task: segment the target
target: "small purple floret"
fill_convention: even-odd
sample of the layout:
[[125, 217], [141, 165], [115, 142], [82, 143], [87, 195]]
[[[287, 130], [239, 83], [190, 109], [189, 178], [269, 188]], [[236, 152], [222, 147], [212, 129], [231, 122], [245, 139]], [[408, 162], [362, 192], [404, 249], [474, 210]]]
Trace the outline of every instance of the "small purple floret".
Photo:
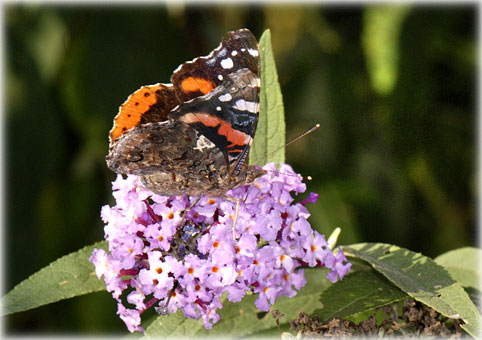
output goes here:
[[309, 196], [301, 201], [300, 203], [303, 205], [305, 205], [309, 203], [313, 203], [313, 204], [317, 202], [319, 195], [319, 194], [312, 192], [310, 192]]

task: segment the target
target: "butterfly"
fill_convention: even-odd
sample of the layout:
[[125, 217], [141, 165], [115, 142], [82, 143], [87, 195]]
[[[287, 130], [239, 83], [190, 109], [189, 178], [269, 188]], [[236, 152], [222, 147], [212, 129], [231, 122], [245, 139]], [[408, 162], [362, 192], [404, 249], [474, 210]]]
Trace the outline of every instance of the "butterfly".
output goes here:
[[145, 85], [132, 94], [120, 108], [109, 136], [109, 152], [106, 158], [108, 167], [116, 173], [137, 175], [145, 186], [154, 193], [166, 196], [182, 195], [199, 196], [205, 194], [209, 196], [222, 196], [230, 189], [251, 183], [266, 172], [253, 165], [247, 165], [247, 158], [256, 130], [259, 112], [260, 72], [259, 49], [256, 39], [247, 28], [228, 33], [228, 40], [223, 38], [219, 46], [209, 54], [181, 64], [172, 74], [170, 84]]

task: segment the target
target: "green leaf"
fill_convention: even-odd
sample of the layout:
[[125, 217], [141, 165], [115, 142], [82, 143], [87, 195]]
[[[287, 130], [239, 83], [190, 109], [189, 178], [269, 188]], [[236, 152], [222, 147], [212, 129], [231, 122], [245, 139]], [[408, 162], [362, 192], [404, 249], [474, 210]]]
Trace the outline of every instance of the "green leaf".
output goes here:
[[461, 319], [466, 323], [461, 327], [474, 337], [480, 334], [480, 326], [482, 319], [478, 311], [462, 287], [452, 279], [446, 270], [431, 259], [420, 254], [393, 245], [378, 243], [361, 243], [342, 247], [345, 255], [359, 258], [371, 264], [373, 268], [382, 274], [396, 286], [413, 298], [427, 305], [447, 317], [457, 319]]
[[[206, 330], [201, 320], [195, 320], [186, 318], [179, 312], [173, 315], [167, 317], [163, 316], [158, 317], [151, 325], [147, 327], [145, 335], [148, 337], [198, 337], [217, 336], [225, 338], [235, 338], [250, 335], [265, 330], [270, 329], [276, 326], [276, 322], [270, 313], [261, 312], [256, 308], [254, 303], [258, 295], [247, 295], [240, 303], [233, 303], [226, 300], [223, 303], [223, 308], [217, 312], [220, 314], [220, 321], [212, 326], [212, 330]], [[326, 278], [327, 270], [323, 269], [305, 269], [305, 276], [307, 280], [307, 285], [301, 289], [299, 293], [293, 298], [280, 297], [270, 310], [278, 309], [281, 313], [285, 314], [284, 318], [287, 320], [296, 318], [299, 312], [303, 311], [309, 313], [320, 307], [319, 296], [322, 291], [332, 284]]]
[[380, 275], [373, 271], [357, 271], [350, 274], [327, 289], [322, 294], [320, 300], [323, 303], [324, 307], [315, 311], [315, 313], [322, 322], [326, 322], [334, 318], [344, 318], [350, 315], [375, 309], [407, 298], [407, 295]]
[[271, 44], [271, 35], [269, 29], [264, 32], [259, 41], [261, 69], [260, 111], [259, 116], [256, 134], [250, 152], [249, 159], [249, 163], [261, 166], [269, 162], [284, 162], [285, 158], [285, 126], [283, 101], [277, 74], [276, 67]]
[[366, 58], [368, 72], [373, 89], [379, 94], [384, 95], [390, 94], [393, 90], [397, 82], [399, 68], [400, 44], [399, 39], [404, 20], [410, 12], [410, 7], [406, 5], [394, 6], [371, 6], [366, 8], [364, 12], [362, 38], [362, 45]]
[[482, 257], [482, 250], [477, 248], [469, 247], [465, 247], [450, 251], [439, 256], [434, 260], [439, 264], [446, 268], [454, 280], [464, 287], [470, 287], [479, 290], [480, 288], [479, 283], [481, 274], [479, 264]]
[[105, 283], [97, 278], [94, 271], [94, 266], [88, 260], [94, 248], [99, 248], [106, 249], [106, 243], [101, 241], [58, 259], [20, 283], [2, 298], [1, 303], [2, 315], [6, 315], [31, 309], [47, 304], [93, 292], [105, 290]]
[[288, 320], [296, 318], [300, 312], [304, 312], [310, 314], [322, 306], [321, 302], [319, 300], [320, 294], [334, 284], [326, 278], [328, 271], [327, 269], [315, 268], [307, 268], [304, 269], [307, 282], [306, 286], [302, 288], [300, 292], [297, 296], [292, 298], [280, 297], [271, 309], [274, 310], [278, 310], [285, 315], [284, 318]]
[[202, 321], [188, 318], [184, 316], [180, 309], [176, 313], [168, 316], [158, 316], [145, 330], [144, 337], [145, 339], [156, 338], [176, 337], [185, 338], [190, 338], [195, 336], [203, 327]]

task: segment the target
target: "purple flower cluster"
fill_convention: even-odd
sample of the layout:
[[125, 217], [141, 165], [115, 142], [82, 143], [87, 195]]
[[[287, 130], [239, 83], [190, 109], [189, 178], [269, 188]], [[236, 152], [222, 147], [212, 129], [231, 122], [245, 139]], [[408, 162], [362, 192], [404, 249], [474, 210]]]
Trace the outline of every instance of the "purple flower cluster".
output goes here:
[[[108, 290], [118, 302], [118, 313], [130, 331], [144, 331], [140, 325], [142, 312], [154, 305], [158, 313], [175, 313], [180, 307], [187, 318], [202, 318], [205, 328], [210, 329], [220, 318], [217, 309], [223, 308], [219, 298], [226, 292], [229, 301], [240, 302], [247, 292], [257, 293], [256, 308], [266, 312], [279, 296], [293, 297], [306, 283], [302, 266], [330, 268], [327, 278], [334, 282], [346, 275], [351, 266], [340, 249], [334, 254], [321, 234], [312, 230], [308, 220], [309, 214], [304, 204], [316, 202], [318, 195], [312, 193], [303, 201], [295, 203], [291, 193], [297, 194], [306, 191], [306, 186], [289, 165], [284, 164], [278, 169], [271, 163], [263, 167], [268, 172], [252, 184], [231, 190], [225, 195], [229, 198], [203, 196], [186, 214], [186, 211], [198, 198], [183, 196], [166, 197], [154, 194], [143, 187], [137, 177], [129, 175], [125, 180], [120, 174], [113, 183], [113, 195], [116, 200], [116, 207], [104, 206], [101, 213], [105, 225], [105, 237], [108, 242], [110, 254], [100, 249], [95, 249], [90, 259], [95, 266], [97, 276], [104, 279]], [[237, 198], [239, 203], [238, 217], [234, 225]], [[233, 239], [233, 223], [235, 235]]]

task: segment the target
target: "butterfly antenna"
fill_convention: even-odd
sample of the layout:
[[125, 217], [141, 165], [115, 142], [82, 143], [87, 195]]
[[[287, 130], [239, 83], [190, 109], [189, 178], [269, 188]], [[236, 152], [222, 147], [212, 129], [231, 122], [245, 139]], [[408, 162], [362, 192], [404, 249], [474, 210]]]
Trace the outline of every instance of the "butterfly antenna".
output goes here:
[[[300, 139], [314, 131], [320, 128], [320, 124], [316, 124], [316, 125], [306, 131], [300, 135], [291, 140], [283, 146], [279, 148], [273, 152], [269, 155], [268, 154], [268, 158], [272, 156], [278, 152], [278, 151], [292, 143]], [[302, 176], [302, 179], [305, 179], [311, 182], [312, 178], [311, 176], [305, 176], [307, 177]], [[273, 171], [267, 170], [271, 172], [280, 173], [277, 171]]]
[[308, 175], [309, 176], [302, 176], [298, 174], [296, 175], [284, 173], [279, 172], [281, 171], [273, 170], [263, 170], [269, 173], [272, 173], [277, 175], [282, 174], [286, 176], [289, 176], [296, 177], [300, 176], [302, 180], [306, 180], [311, 181], [312, 179], [312, 177]]
[[317, 124], [311, 128], [300, 135], [291, 140], [283, 146], [280, 147], [273, 152], [269, 154], [267, 158], [269, 158], [285, 147], [302, 138], [321, 127], [320, 126], [320, 124]]

